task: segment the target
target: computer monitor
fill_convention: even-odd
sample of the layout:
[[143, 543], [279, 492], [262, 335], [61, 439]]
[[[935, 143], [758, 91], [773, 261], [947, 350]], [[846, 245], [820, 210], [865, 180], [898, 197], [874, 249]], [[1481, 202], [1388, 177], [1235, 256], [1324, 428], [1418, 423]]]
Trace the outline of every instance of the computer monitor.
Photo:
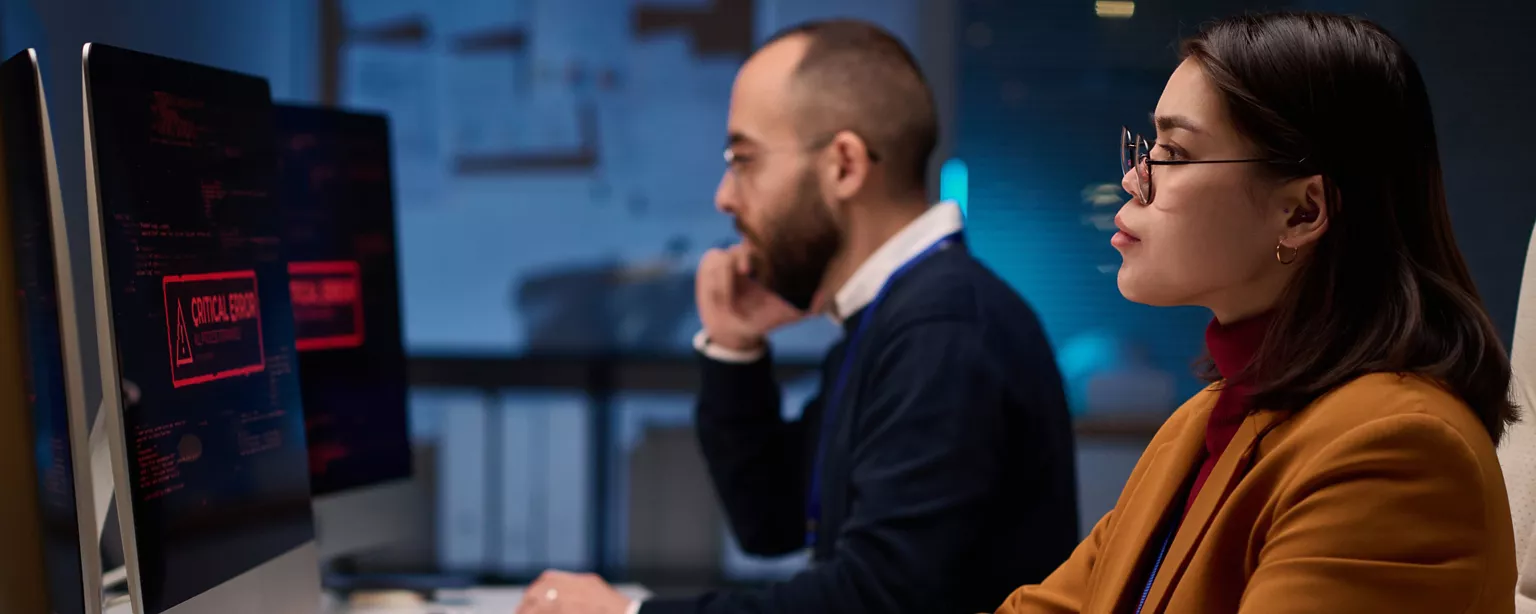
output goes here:
[[[320, 603], [304, 422], [281, 221], [273, 195], [276, 167], [270, 90], [265, 79], [99, 44], [88, 44], [83, 53], [88, 204], [103, 395], [129, 591], [137, 614], [218, 614], [314, 611]], [[125, 407], [124, 389], [137, 391]]]
[[0, 352], [0, 493], [0, 543], [5, 544], [0, 611], [30, 614], [95, 614], [101, 611], [101, 573], [92, 502], [87, 426], [70, 262], [50, 127], [35, 52], [29, 48], [0, 64], [0, 218]]
[[322, 561], [388, 544], [410, 531], [411, 510], [420, 507], [425, 496], [413, 481], [407, 410], [407, 368], [403, 342], [388, 123], [382, 116], [323, 108], [277, 104], [278, 202], [282, 210], [309, 448], [312, 491], [315, 497], [316, 535]]

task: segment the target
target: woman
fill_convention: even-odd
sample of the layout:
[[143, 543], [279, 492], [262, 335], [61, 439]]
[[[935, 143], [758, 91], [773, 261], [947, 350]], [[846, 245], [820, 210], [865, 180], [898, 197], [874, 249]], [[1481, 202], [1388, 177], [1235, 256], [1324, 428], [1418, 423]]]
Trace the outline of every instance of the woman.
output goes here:
[[1183, 59], [1157, 104], [1155, 143], [1126, 134], [1124, 187], [1133, 197], [1118, 214], [1114, 245], [1124, 256], [1117, 283], [1124, 297], [1147, 305], [1203, 305], [1215, 314], [1206, 334], [1213, 385], [1178, 409], [1150, 444], [1116, 503], [1069, 559], [1041, 585], [1019, 588], [998, 613], [1511, 612], [1515, 577], [1510, 514], [1494, 446], [1516, 413], [1509, 400], [1510, 366], [1451, 234], [1428, 96], [1415, 63], [1389, 34], [1366, 20], [1318, 14], [1275, 14], [1223, 20], [1182, 45]]

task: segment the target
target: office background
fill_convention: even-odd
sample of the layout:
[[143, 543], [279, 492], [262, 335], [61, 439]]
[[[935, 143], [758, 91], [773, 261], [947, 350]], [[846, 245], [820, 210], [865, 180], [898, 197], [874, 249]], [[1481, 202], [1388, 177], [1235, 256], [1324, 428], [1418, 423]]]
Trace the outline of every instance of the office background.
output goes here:
[[[1208, 18], [1248, 10], [1294, 7], [1360, 12], [1389, 26], [1413, 51], [1431, 88], [1456, 232], [1497, 325], [1509, 338], [1525, 244], [1536, 216], [1524, 177], [1536, 160], [1526, 114], [1536, 93], [1526, 37], [1536, 29], [1536, 10], [1515, 1], [1321, 0], [1258, 2], [1207, 0], [459, 0], [0, 0], [0, 41], [6, 49], [38, 47], [48, 93], [75, 261], [87, 263], [79, 63], [82, 43], [103, 42], [266, 76], [277, 99], [385, 111], [392, 121], [406, 340], [413, 359], [412, 428], [418, 452], [419, 522], [395, 547], [346, 562], [353, 570], [443, 571], [517, 580], [553, 565], [660, 583], [704, 585], [756, 581], [792, 573], [801, 559], [755, 560], [736, 550], [718, 514], [688, 428], [695, 375], [687, 344], [698, 323], [692, 304], [692, 271], [702, 251], [732, 239], [730, 222], [713, 210], [731, 79], [744, 56], [771, 32], [804, 19], [854, 15], [888, 26], [917, 52], [935, 88], [946, 133], [932, 171], [935, 194], [962, 201], [976, 252], [1038, 308], [1059, 357], [1079, 423], [1079, 476], [1084, 530], [1108, 509], [1155, 424], [1200, 385], [1187, 368], [1200, 351], [1207, 314], [1194, 309], [1156, 310], [1127, 303], [1114, 288], [1110, 217], [1123, 200], [1113, 139], [1121, 123], [1141, 130], [1176, 60], [1173, 42]], [[785, 412], [792, 415], [813, 390], [805, 375], [837, 331], [814, 319], [775, 336], [788, 385]], [[89, 303], [80, 305], [87, 357], [96, 353]], [[94, 372], [85, 374], [91, 406], [100, 398]]]

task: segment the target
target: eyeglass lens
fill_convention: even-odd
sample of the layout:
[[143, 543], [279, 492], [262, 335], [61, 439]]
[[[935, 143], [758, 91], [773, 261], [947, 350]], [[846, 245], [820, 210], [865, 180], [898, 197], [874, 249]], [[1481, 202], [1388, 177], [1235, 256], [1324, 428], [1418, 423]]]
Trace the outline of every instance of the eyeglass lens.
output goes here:
[[1150, 204], [1153, 196], [1153, 189], [1151, 175], [1151, 166], [1146, 163], [1149, 157], [1149, 146], [1145, 139], [1130, 132], [1129, 129], [1123, 128], [1121, 138], [1121, 158], [1122, 174], [1129, 172], [1134, 168], [1136, 170], [1138, 194], [1134, 194], [1145, 204]]

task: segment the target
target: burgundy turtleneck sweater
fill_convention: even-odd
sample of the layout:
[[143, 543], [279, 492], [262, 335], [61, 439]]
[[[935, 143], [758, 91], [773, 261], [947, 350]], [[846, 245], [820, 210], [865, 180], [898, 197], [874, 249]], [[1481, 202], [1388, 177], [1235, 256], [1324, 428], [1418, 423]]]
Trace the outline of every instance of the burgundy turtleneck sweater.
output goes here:
[[[1269, 325], [1270, 317], [1268, 313], [1224, 326], [1213, 319], [1206, 331], [1207, 349], [1217, 370], [1225, 380], [1206, 425], [1205, 442], [1202, 459], [1182, 510], [1173, 510], [1172, 519], [1167, 531], [1176, 531], [1182, 517], [1190, 509], [1221, 455], [1231, 442], [1247, 415], [1250, 386], [1231, 381], [1248, 366], [1256, 354]], [[1145, 571], [1146, 590], [1150, 590], [1156, 567]], [[1170, 532], [1162, 545], [1164, 553], [1173, 536]], [[1154, 541], [1149, 547], [1157, 548], [1158, 544]]]
[[1188, 497], [1185, 509], [1190, 508], [1221, 455], [1237, 432], [1245, 418], [1249, 408], [1247, 402], [1252, 386], [1231, 381], [1253, 361], [1266, 332], [1271, 318], [1268, 313], [1224, 326], [1213, 319], [1206, 330], [1206, 346], [1217, 370], [1226, 380], [1210, 415], [1205, 434], [1205, 452]]

